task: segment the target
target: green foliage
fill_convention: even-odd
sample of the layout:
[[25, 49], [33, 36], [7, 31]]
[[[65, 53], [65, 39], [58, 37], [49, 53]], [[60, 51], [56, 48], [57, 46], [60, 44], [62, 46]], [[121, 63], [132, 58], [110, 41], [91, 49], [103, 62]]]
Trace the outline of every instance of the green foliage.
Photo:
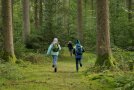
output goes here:
[[114, 47], [113, 50], [114, 51], [113, 54], [118, 64], [117, 64], [120, 69], [125, 70], [133, 70], [134, 62], [134, 52], [126, 51], [121, 49], [117, 47]]
[[45, 47], [42, 45], [44, 45], [43, 41], [44, 42], [43, 36], [42, 36], [38, 34], [31, 34], [28, 41], [26, 45], [26, 48], [36, 50], [37, 51], [38, 50], [43, 51], [41, 50]]
[[16, 61], [16, 56], [14, 54], [12, 55], [7, 52], [4, 52], [3, 57], [2, 55], [2, 59], [5, 60], [2, 62], [6, 62], [15, 63]]
[[[96, 59], [96, 58], [95, 54], [86, 52], [84, 53], [82, 63], [83, 61], [83, 66], [84, 67], [80, 68], [80, 72], [76, 73], [75, 70], [76, 66], [75, 65], [75, 60], [72, 56], [71, 58], [67, 48], [63, 48], [63, 51], [59, 54], [61, 55], [58, 59], [58, 71], [57, 73], [53, 73], [53, 68], [51, 67], [52, 63], [52, 58], [44, 56], [44, 54], [42, 55], [38, 54], [30, 53], [27, 52], [24, 57], [26, 61], [27, 60], [33, 60], [33, 63], [35, 64], [30, 64], [30, 63], [20, 59], [17, 60], [17, 65], [13, 64], [14, 65], [8, 64], [0, 64], [0, 89], [3, 90], [18, 90], [18, 88], [24, 90], [22, 89], [34, 90], [32, 89], [43, 90], [54, 90], [52, 89], [59, 90], [59, 89], [66, 90], [70, 89], [83, 90], [81, 89], [86, 90], [133, 90], [133, 86], [134, 76], [133, 78], [134, 73], [132, 72], [125, 71], [125, 72], [120, 71], [116, 72], [112, 72], [109, 70], [103, 70], [101, 73], [99, 72], [94, 71], [96, 67], [92, 67]], [[85, 76], [84, 72], [86, 70], [89, 69]]]
[[111, 39], [112, 43], [119, 47], [127, 49], [126, 48], [130, 47], [128, 46], [133, 46], [134, 44], [133, 45], [134, 40], [133, 42], [134, 34], [134, 30], [133, 26], [134, 28], [134, 24], [133, 20], [131, 23], [128, 19], [128, 13], [123, 9], [126, 8], [127, 8], [124, 3], [120, 0], [109, 0], [111, 1], [110, 4], [110, 22], [111, 20], [110, 24], [111, 30], [110, 29], [111, 35]]
[[31, 62], [20, 59], [17, 59], [16, 64], [20, 67], [26, 68], [31, 66]]
[[[74, 89], [78, 90], [85, 89], [83, 90], [88, 90], [90, 89], [90, 85], [88, 83], [88, 79], [83, 75], [83, 71], [86, 69], [89, 64], [90, 63], [87, 63], [88, 58], [87, 60], [89, 54], [87, 54], [86, 58], [82, 61], [84, 61], [83, 64], [86, 68], [82, 67], [80, 72], [76, 73], [75, 70], [75, 60], [72, 56], [71, 58], [67, 48], [65, 48], [63, 53], [62, 54], [58, 59], [58, 72], [56, 73], [53, 72], [52, 63], [52, 58], [43, 56], [45, 62], [41, 64], [32, 64], [27, 67], [25, 67], [21, 66], [24, 76], [24, 78], [23, 79], [13, 80], [3, 80], [1, 81], [5, 83], [3, 84], [2, 82], [0, 89], [3, 90], [16, 90], [20, 89], [22, 90], [26, 89], [31, 90], [53, 90], [53, 89], [57, 90], [61, 89], [62, 90]], [[38, 53], [37, 55], [36, 53], [34, 57], [38, 57]], [[25, 54], [28, 56], [31, 54]], [[22, 64], [18, 64], [19, 66]], [[19, 63], [24, 63], [22, 62], [21, 62]], [[31, 55], [32, 57], [32, 54]]]
[[92, 88], [95, 88], [92, 90], [96, 90], [97, 86], [96, 88], [96, 85], [100, 87], [100, 90], [110, 90], [108, 89], [115, 90], [133, 90], [134, 88], [134, 76], [133, 78], [134, 73], [130, 73], [128, 72], [124, 73], [120, 72], [116, 73], [110, 72], [105, 73], [107, 72], [102, 72], [104, 73], [98, 73], [87, 75], [87, 76], [89, 80], [89, 82]]
[[125, 74], [117, 76], [116, 75], [115, 82], [116, 84], [115, 85], [117, 89], [118, 90], [120, 88], [122, 90], [133, 90], [134, 88], [134, 79], [133, 75], [134, 75], [133, 73], [128, 73], [130, 74]]
[[24, 43], [22, 43], [22, 40], [18, 38], [18, 40], [14, 43], [15, 53], [17, 59], [23, 58], [23, 55], [28, 51], [25, 47]]
[[50, 58], [46, 57], [45, 58], [45, 54], [31, 53], [27, 53], [27, 54], [24, 58], [24, 60], [29, 61], [34, 64], [44, 64], [49, 61], [47, 60]]
[[4, 63], [6, 64], [0, 64], [0, 78], [3, 78], [11, 80], [18, 80], [23, 78], [23, 74], [20, 68], [20, 67], [17, 66], [17, 65], [9, 63]]
[[90, 1], [86, 0], [83, 1], [86, 3], [83, 3], [83, 24], [84, 38], [84, 44], [83, 42], [84, 45], [86, 50], [91, 51], [95, 51], [96, 49], [96, 16], [95, 5], [94, 7], [95, 4], [93, 0], [93, 7], [91, 7], [92, 3], [91, 4], [91, 0]]
[[[30, 36], [28, 44], [34, 49], [38, 52], [42, 52], [44, 49], [46, 50], [48, 46], [51, 42], [54, 37], [58, 37], [61, 45], [63, 46], [67, 45], [64, 43], [66, 43], [70, 40], [74, 41], [75, 37], [76, 37], [77, 21], [77, 1], [70, 0], [69, 3], [69, 7], [64, 7], [64, 5], [63, 1], [58, 0], [50, 1], [52, 0], [47, 0], [43, 1], [43, 16], [42, 21], [43, 19], [42, 27], [38, 29], [40, 30], [35, 31], [34, 15], [35, 15], [34, 9], [35, 9], [33, 0], [30, 1], [31, 4], [30, 9], [31, 36]], [[134, 39], [133, 41], [134, 35], [133, 36], [134, 31], [134, 22], [129, 22], [127, 17], [128, 13], [123, 9], [126, 8], [124, 9], [128, 8], [123, 4], [126, 2], [119, 0], [110, 0], [110, 26], [111, 38], [111, 42], [117, 46], [124, 48], [127, 48], [134, 45]], [[91, 5], [91, 1], [85, 0], [84, 0], [82, 9], [83, 11], [83, 23], [84, 39], [83, 44], [86, 50], [90, 50], [95, 51], [96, 45], [96, 14], [95, 3], [96, 5], [95, 1], [92, 9]], [[22, 7], [19, 6], [23, 3], [21, 2], [16, 0], [14, 1], [13, 10], [13, 20], [14, 38], [15, 46], [18, 57], [20, 57], [19, 52], [23, 52], [22, 48], [18, 47], [18, 45], [21, 45], [21, 47], [25, 47], [24, 46], [18, 43], [23, 43], [20, 40], [22, 37], [23, 26], [22, 21], [23, 23], [22, 12]], [[66, 26], [64, 22], [64, 21], [66, 15], [67, 17]], [[3, 37], [0, 37], [0, 42], [2, 38]], [[3, 43], [0, 43], [0, 48], [2, 44]], [[20, 42], [18, 42], [19, 39]]]

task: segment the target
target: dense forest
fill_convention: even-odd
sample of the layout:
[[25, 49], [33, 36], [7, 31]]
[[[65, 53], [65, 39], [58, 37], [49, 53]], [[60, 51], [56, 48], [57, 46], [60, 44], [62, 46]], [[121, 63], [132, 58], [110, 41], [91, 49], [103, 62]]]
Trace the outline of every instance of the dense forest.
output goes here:
[[[134, 62], [134, 0], [1, 0], [0, 3], [0, 90], [65, 90], [134, 90], [134, 68], [133, 70]], [[67, 47], [68, 41], [72, 41], [74, 46], [76, 40], [80, 40], [81, 43], [84, 48], [85, 52], [83, 54], [83, 66], [78, 73], [75, 68], [75, 59], [73, 55], [71, 58]], [[49, 46], [52, 42], [54, 38], [58, 38], [61, 49], [58, 60], [58, 72], [54, 73], [51, 66], [52, 63], [51, 56], [46, 55]]]

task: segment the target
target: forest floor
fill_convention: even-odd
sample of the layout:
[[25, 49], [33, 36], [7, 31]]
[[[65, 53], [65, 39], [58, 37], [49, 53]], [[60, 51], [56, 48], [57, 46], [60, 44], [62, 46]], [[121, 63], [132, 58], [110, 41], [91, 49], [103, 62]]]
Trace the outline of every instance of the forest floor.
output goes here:
[[[85, 53], [82, 61], [83, 63], [83, 67], [80, 67], [80, 68], [79, 72], [76, 72], [75, 64], [75, 60], [74, 57], [70, 57], [69, 54], [70, 53], [63, 53], [62, 56], [59, 56], [58, 65], [58, 70], [56, 73], [53, 71], [51, 59], [52, 58], [48, 57], [49, 58], [45, 63], [41, 64], [32, 64], [26, 67], [23, 67], [23, 74], [24, 78], [23, 79], [13, 80], [5, 80], [0, 86], [0, 90], [115, 90], [113, 85], [114, 79], [113, 74], [109, 73], [108, 74], [104, 73], [96, 73], [90, 72], [86, 73], [89, 68], [94, 65], [95, 59], [95, 55], [93, 54]], [[116, 90], [120, 90], [122, 89], [118, 89]]]

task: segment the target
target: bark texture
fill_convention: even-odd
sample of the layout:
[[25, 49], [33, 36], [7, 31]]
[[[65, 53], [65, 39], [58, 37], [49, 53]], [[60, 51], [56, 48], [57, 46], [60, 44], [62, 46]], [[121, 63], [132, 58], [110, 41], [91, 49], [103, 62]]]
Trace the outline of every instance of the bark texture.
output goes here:
[[109, 68], [109, 67], [114, 66], [112, 54], [110, 46], [110, 37], [109, 28], [110, 30], [109, 21], [109, 7], [108, 2], [109, 4], [108, 0], [97, 0], [96, 5], [97, 3], [97, 56], [96, 65], [99, 66], [105, 66]]
[[13, 27], [12, 22], [12, 0], [2, 0], [2, 15], [3, 23], [2, 21], [3, 25], [2, 25], [4, 40], [4, 55], [3, 56], [4, 60], [7, 60], [5, 61], [10, 62], [15, 63], [16, 59], [14, 52], [13, 36], [13, 32], [12, 25]]

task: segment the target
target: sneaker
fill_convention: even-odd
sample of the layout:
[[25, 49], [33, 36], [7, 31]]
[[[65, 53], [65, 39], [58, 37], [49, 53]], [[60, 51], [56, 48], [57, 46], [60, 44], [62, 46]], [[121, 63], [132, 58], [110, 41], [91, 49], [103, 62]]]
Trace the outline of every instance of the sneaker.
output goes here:
[[82, 63], [80, 63], [80, 67], [82, 67]]
[[51, 66], [54, 68], [54, 65]]
[[57, 68], [54, 68], [54, 72], [57, 72]]

